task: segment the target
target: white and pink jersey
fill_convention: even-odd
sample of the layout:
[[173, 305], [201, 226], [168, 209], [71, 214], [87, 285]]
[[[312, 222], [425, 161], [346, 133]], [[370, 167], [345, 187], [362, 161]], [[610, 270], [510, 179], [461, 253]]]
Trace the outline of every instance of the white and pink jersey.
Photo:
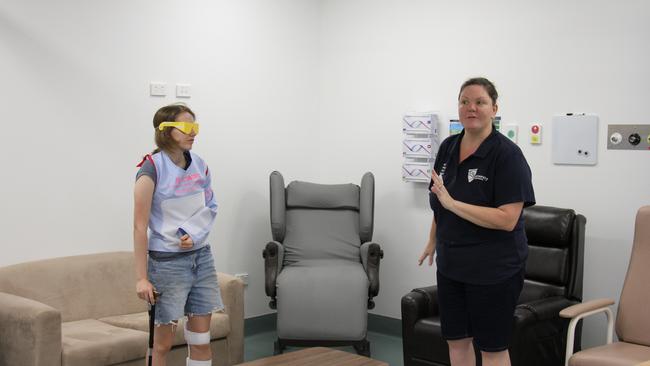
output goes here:
[[149, 238], [148, 249], [153, 251], [174, 252], [185, 251], [180, 248], [180, 237], [185, 233], [189, 234], [195, 245], [189, 250], [196, 250], [208, 244], [207, 239], [216, 216], [217, 210], [217, 204], [211, 186], [211, 175], [205, 162], [196, 154], [189, 152], [191, 159], [189, 166], [185, 169], [180, 168], [171, 160], [167, 154], [161, 151], [145, 158], [155, 167], [156, 177], [149, 222]]

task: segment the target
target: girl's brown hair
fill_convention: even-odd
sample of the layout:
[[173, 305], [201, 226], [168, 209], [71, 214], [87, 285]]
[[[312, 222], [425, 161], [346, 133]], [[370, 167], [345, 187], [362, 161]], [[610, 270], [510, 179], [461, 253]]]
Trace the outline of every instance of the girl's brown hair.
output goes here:
[[164, 128], [163, 130], [159, 130], [159, 125], [163, 122], [168, 121], [172, 122], [175, 121], [178, 115], [184, 112], [191, 114], [193, 118], [196, 118], [195, 114], [190, 108], [183, 104], [172, 104], [161, 108], [156, 112], [153, 118], [153, 124], [155, 131], [155, 135], [154, 137], [157, 148], [151, 153], [153, 154], [161, 151], [161, 150], [165, 151], [173, 148], [175, 143], [171, 136], [171, 128]]

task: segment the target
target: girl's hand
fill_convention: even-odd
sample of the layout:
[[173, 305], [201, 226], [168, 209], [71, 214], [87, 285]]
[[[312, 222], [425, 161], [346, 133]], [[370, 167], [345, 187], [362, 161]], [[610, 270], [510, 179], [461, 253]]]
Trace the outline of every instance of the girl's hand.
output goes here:
[[432, 179], [434, 184], [431, 187], [431, 192], [435, 194], [440, 202], [444, 208], [450, 210], [454, 205], [455, 201], [449, 194], [445, 187], [442, 179], [437, 175], [435, 171], [432, 171]]
[[422, 265], [423, 261], [428, 257], [429, 258], [428, 262], [429, 266], [431, 266], [433, 262], [434, 253], [435, 249], [435, 244], [431, 241], [429, 241], [426, 246], [423, 252], [418, 260], [418, 265]]
[[188, 249], [192, 248], [194, 244], [192, 239], [188, 234], [184, 234], [180, 239], [181, 240], [180, 244], [180, 248], [183, 249]]
[[148, 279], [139, 279], [136, 284], [136, 291], [139, 298], [145, 300], [150, 304], [154, 304], [155, 300], [153, 292], [156, 291], [154, 287]]

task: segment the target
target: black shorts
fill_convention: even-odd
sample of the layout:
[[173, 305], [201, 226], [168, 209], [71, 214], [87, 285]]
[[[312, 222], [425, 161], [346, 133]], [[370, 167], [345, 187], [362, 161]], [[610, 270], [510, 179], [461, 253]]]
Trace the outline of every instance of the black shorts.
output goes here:
[[512, 331], [514, 310], [523, 285], [524, 271], [523, 271], [501, 283], [486, 285], [474, 285], [453, 280], [437, 272], [438, 297], [440, 312], [441, 329], [443, 338], [447, 340], [457, 340], [472, 337], [480, 350], [487, 352], [499, 352], [507, 349]]

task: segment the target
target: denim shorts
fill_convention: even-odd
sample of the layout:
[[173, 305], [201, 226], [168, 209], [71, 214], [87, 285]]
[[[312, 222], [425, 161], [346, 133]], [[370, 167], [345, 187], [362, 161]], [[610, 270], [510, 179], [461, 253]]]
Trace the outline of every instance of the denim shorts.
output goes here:
[[524, 275], [523, 271], [500, 283], [487, 285], [477, 285], [456, 281], [445, 276], [438, 271], [437, 276], [438, 296], [440, 312], [441, 332], [444, 339], [449, 340], [456, 340], [473, 337], [474, 342], [481, 351], [490, 352], [498, 352], [508, 349], [514, 318], [514, 313], [518, 298], [523, 287]]
[[191, 252], [172, 253], [156, 252], [150, 252], [148, 260], [148, 277], [157, 291], [161, 293], [155, 305], [155, 325], [174, 323], [183, 316], [206, 315], [224, 308], [222, 300], [213, 258], [210, 246], [206, 246]]

